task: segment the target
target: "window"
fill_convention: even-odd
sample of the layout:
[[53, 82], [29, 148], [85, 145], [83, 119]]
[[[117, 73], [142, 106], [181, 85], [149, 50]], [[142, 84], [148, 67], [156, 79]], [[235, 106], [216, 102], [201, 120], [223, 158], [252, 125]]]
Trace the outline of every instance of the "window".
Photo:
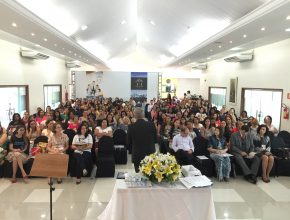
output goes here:
[[260, 124], [264, 123], [264, 117], [268, 115], [270, 115], [273, 119], [272, 123], [278, 130], [280, 126], [281, 109], [282, 99], [282, 90], [259, 89], [242, 89], [242, 103], [241, 110], [246, 110], [248, 114], [248, 116], [251, 116], [256, 117]]
[[219, 110], [223, 107], [222, 106], [226, 104], [226, 88], [224, 87], [209, 87], [209, 101], [212, 106], [213, 107], [217, 107], [218, 111]]
[[44, 110], [47, 106], [51, 106], [52, 109], [54, 109], [58, 107], [61, 103], [62, 98], [61, 93], [62, 95], [62, 86], [60, 85], [44, 85]]
[[29, 111], [28, 106], [29, 106], [28, 101], [28, 86], [0, 86], [0, 101], [1, 99], [0, 106], [0, 117], [1, 125], [6, 128], [11, 120], [14, 113], [19, 113], [22, 118], [24, 111]]

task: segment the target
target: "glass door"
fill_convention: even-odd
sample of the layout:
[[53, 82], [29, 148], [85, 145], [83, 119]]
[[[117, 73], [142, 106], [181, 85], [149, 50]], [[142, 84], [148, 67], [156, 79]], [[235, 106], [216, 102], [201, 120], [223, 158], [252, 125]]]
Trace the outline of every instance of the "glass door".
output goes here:
[[214, 107], [216, 107], [219, 111], [222, 107], [222, 106], [226, 104], [226, 88], [224, 87], [209, 87], [209, 101], [213, 108]]
[[44, 85], [44, 108], [45, 110], [47, 106], [51, 106], [52, 109], [56, 109], [61, 103], [61, 93], [62, 95], [61, 89], [62, 91], [61, 85]]
[[264, 123], [264, 117], [268, 115], [269, 115], [273, 118], [272, 124], [277, 128], [281, 127], [280, 126], [281, 109], [282, 99], [282, 90], [277, 90], [257, 89], [243, 89], [243, 101], [244, 105], [242, 110], [246, 110], [248, 114], [248, 116], [251, 116], [256, 117], [260, 124]]
[[24, 112], [29, 110], [28, 109], [28, 86], [0, 86], [0, 101], [1, 99], [0, 106], [0, 117], [1, 125], [6, 128], [11, 120], [12, 120], [12, 115], [15, 113], [19, 113], [22, 117]]

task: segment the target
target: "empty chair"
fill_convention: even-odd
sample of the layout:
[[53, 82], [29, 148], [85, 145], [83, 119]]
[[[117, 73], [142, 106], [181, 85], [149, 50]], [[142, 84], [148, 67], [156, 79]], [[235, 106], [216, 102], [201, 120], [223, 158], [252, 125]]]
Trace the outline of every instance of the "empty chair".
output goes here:
[[126, 148], [127, 142], [127, 135], [125, 131], [121, 129], [118, 129], [114, 131], [113, 136], [114, 145], [115, 151], [114, 153], [115, 157], [115, 163], [118, 164], [127, 164], [127, 146]]
[[114, 147], [114, 143], [113, 138], [107, 136], [103, 136], [99, 141], [98, 150], [98, 154], [96, 159], [97, 171], [96, 176], [99, 177], [114, 177], [115, 171], [115, 166]]
[[286, 147], [290, 147], [290, 133], [289, 132], [284, 130], [285, 131], [281, 131], [278, 133], [278, 137], [282, 138], [286, 146]]
[[282, 138], [280, 136], [276, 136], [275, 138], [274, 136], [271, 146], [271, 151], [275, 157], [276, 171], [276, 175], [279, 176], [290, 176], [290, 166], [289, 149]]

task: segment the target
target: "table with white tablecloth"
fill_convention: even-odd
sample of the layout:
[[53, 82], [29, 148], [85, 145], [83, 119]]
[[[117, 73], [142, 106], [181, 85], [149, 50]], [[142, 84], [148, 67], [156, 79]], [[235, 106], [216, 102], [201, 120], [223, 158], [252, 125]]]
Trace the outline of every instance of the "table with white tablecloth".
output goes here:
[[143, 188], [128, 188], [124, 180], [117, 179], [111, 198], [106, 208], [98, 219], [103, 220], [216, 220], [214, 204], [211, 191], [211, 187], [195, 188], [187, 189], [182, 184], [166, 185], [162, 185], [154, 184], [153, 187]]

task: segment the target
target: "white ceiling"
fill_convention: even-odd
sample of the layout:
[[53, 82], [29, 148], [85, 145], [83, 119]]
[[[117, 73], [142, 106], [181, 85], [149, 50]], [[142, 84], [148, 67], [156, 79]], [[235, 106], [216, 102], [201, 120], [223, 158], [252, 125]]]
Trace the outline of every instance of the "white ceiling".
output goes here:
[[[285, 0], [182, 0], [124, 0], [120, 1], [112, 0], [64, 0], [60, 1], [54, 0], [1, 0], [0, 5], [0, 38], [8, 39], [13, 34], [12, 42], [38, 50], [48, 50], [60, 55], [64, 55], [68, 59], [76, 59], [94, 66], [101, 70], [109, 68], [116, 70], [146, 70], [157, 69], [161, 67], [185, 67], [196, 62], [204, 62], [226, 56], [232, 47], [239, 47], [243, 50], [253, 49], [258, 46], [289, 38], [290, 33], [285, 32], [285, 28], [290, 28], [290, 20], [285, 19], [290, 13], [290, 2]], [[265, 27], [265, 31], [260, 31], [261, 27]], [[18, 27], [12, 26], [13, 21]], [[81, 30], [84, 25], [88, 28]], [[246, 39], [242, 36], [246, 34]], [[35, 44], [41, 45], [36, 47]]]

